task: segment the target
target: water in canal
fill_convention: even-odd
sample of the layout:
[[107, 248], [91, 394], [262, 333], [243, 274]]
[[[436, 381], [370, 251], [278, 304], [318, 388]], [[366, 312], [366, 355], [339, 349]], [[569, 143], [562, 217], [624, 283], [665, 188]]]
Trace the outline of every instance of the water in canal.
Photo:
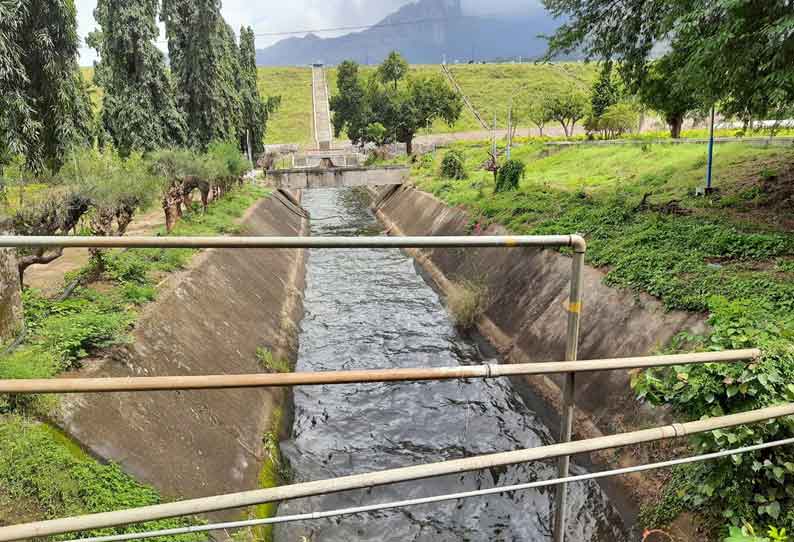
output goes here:
[[[296, 388], [293, 438], [281, 446], [292, 467], [297, 483], [398, 467], [551, 444], [552, 435], [506, 379], [487, 380], [350, 385]], [[468, 365], [498, 361], [486, 358], [476, 344], [457, 333], [437, 293], [421, 277], [411, 259], [399, 250], [313, 250], [308, 258], [306, 295], [297, 371]], [[275, 539], [280, 542], [325, 541], [550, 541], [553, 490], [542, 489], [278, 526]], [[288, 502], [279, 507], [280, 516], [514, 484], [557, 476], [554, 463], [535, 463]], [[312, 222], [312, 235], [372, 235], [380, 233], [379, 224], [369, 211], [365, 196], [351, 189], [305, 191], [303, 204], [313, 217], [332, 219]], [[568, 540], [575, 542], [601, 542], [626, 541], [618, 515], [596, 483], [571, 484]]]

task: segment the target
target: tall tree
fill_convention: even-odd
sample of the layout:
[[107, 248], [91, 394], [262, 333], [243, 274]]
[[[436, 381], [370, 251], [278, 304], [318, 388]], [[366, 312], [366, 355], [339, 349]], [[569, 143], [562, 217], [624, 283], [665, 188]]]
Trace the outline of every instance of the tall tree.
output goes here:
[[655, 61], [650, 67], [640, 89], [640, 101], [646, 106], [656, 111], [662, 115], [670, 128], [672, 138], [679, 138], [685, 118], [689, 114], [707, 109], [708, 105], [700, 94], [699, 89], [693, 86], [686, 75], [683, 58], [674, 51]]
[[240, 140], [242, 150], [248, 150], [249, 141], [251, 156], [256, 156], [264, 152], [264, 140], [266, 129], [266, 125], [273, 102], [269, 100], [264, 102], [260, 95], [257, 82], [257, 73], [255, 43], [255, 37], [252, 27], [242, 27], [240, 31], [239, 65], [240, 67], [238, 89], [239, 87], [241, 109]]
[[600, 118], [609, 107], [618, 103], [620, 96], [619, 90], [613, 79], [613, 66], [611, 61], [608, 61], [603, 64], [599, 77], [593, 85], [591, 93], [591, 115], [596, 118]]
[[0, 129], [0, 160], [18, 152], [25, 156], [29, 169], [39, 171], [46, 167], [57, 169], [62, 165], [65, 155], [73, 144], [86, 141], [90, 132], [91, 112], [85, 85], [77, 66], [78, 38], [76, 28], [76, 10], [73, 0], [31, 0], [24, 2], [0, 1]]
[[125, 156], [134, 151], [147, 151], [166, 146], [183, 145], [186, 141], [186, 131], [184, 119], [176, 106], [172, 86], [165, 67], [164, 54], [153, 44], [159, 33], [156, 23], [159, 0], [99, 0], [93, 15], [102, 29], [92, 33], [87, 41], [100, 53], [101, 61], [96, 67], [95, 82], [104, 88], [102, 123], [104, 128], [121, 154]]
[[354, 144], [361, 144], [366, 138], [366, 131], [370, 115], [367, 110], [366, 90], [359, 74], [359, 67], [356, 62], [348, 60], [340, 64], [337, 71], [337, 93], [330, 100], [330, 108], [333, 113], [332, 122], [337, 138], [344, 132]]
[[396, 113], [392, 118], [397, 141], [406, 144], [406, 150], [408, 154], [412, 154], [412, 144], [416, 133], [421, 129], [430, 128], [435, 120], [439, 119], [451, 126], [458, 120], [462, 111], [463, 103], [459, 95], [450, 88], [444, 79], [438, 76], [418, 77], [410, 81], [406, 91], [395, 93], [396, 106], [394, 109]]
[[185, 116], [188, 132], [188, 140], [193, 146], [205, 150], [212, 140], [236, 140], [240, 130], [240, 102], [237, 86], [239, 63], [237, 49], [233, 32], [220, 15], [220, 0], [163, 0], [161, 19], [165, 24], [172, 73], [175, 81], [177, 104]]
[[386, 84], [392, 83], [396, 92], [398, 82], [407, 75], [409, 68], [407, 61], [396, 51], [392, 51], [384, 61], [378, 68], [377, 73], [382, 82]]
[[729, 114], [773, 118], [789, 114], [794, 100], [794, 37], [794, 13], [790, 0], [715, 0], [707, 2], [700, 0], [626, 0], [619, 2], [608, 0], [542, 0], [553, 16], [568, 18], [550, 41], [549, 55], [582, 49], [591, 57], [619, 60], [625, 81], [635, 89], [641, 85], [648, 71], [650, 53], [656, 44], [667, 41], [684, 58], [681, 73], [702, 90], [710, 103], [721, 101], [723, 111]]

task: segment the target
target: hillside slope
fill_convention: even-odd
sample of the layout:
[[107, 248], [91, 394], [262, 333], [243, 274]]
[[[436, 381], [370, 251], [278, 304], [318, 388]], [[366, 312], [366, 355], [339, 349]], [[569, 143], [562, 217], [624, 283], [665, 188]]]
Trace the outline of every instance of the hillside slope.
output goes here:
[[380, 62], [393, 50], [400, 50], [411, 63], [439, 63], [445, 54], [449, 61], [490, 60], [501, 58], [538, 58], [546, 52], [546, 41], [538, 35], [552, 33], [558, 25], [540, 6], [528, 6], [522, 9], [519, 15], [510, 18], [498, 17], [468, 16], [461, 8], [459, 0], [422, 0], [403, 7], [367, 30], [330, 38], [322, 38], [313, 34], [298, 38], [288, 38], [257, 52], [257, 62], [259, 66], [303, 65], [319, 61], [329, 64], [337, 64], [346, 59], [353, 59], [363, 64]]

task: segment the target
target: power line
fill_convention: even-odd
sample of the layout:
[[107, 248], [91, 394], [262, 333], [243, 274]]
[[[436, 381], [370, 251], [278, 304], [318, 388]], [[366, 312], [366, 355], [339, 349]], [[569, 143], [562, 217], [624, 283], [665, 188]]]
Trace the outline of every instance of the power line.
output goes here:
[[491, 495], [596, 479], [705, 461], [787, 445], [794, 444], [794, 438], [684, 458], [606, 471], [508, 486], [400, 501], [333, 510], [261, 519], [193, 526], [188, 527], [120, 535], [113, 535], [71, 540], [68, 542], [119, 542], [218, 530], [233, 529], [273, 524], [312, 520], [413, 506], [467, 498]]
[[[297, 35], [348, 31], [363, 30], [428, 23], [443, 22], [449, 22], [453, 20], [465, 18], [465, 15], [439, 18], [426, 18], [407, 21], [384, 22], [371, 25], [347, 26], [313, 29], [296, 30], [290, 31], [267, 32], [255, 33], [254, 37], [273, 37]], [[168, 40], [155, 40], [154, 43], [159, 44], [167, 44]], [[94, 49], [90, 47], [80, 47], [80, 49]]]

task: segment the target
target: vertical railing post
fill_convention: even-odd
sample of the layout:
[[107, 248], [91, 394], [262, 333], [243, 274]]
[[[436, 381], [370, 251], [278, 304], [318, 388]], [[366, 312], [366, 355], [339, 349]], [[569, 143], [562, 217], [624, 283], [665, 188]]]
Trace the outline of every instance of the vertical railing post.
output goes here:
[[[572, 245], [574, 249], [569, 296], [567, 306], [568, 316], [566, 340], [566, 360], [573, 361], [577, 359], [578, 351], [584, 268], [584, 259], [586, 248], [585, 241], [576, 235], [572, 240]], [[575, 401], [575, 373], [566, 373], [565, 378], [561, 419], [562, 417], [559, 442], [569, 442], [572, 437]], [[553, 542], [563, 542], [565, 537], [567, 498], [567, 484], [563, 483], [558, 486], [555, 496], [555, 509], [553, 529]], [[564, 456], [559, 459], [558, 468], [558, 474], [561, 479], [569, 476], [570, 456]]]

